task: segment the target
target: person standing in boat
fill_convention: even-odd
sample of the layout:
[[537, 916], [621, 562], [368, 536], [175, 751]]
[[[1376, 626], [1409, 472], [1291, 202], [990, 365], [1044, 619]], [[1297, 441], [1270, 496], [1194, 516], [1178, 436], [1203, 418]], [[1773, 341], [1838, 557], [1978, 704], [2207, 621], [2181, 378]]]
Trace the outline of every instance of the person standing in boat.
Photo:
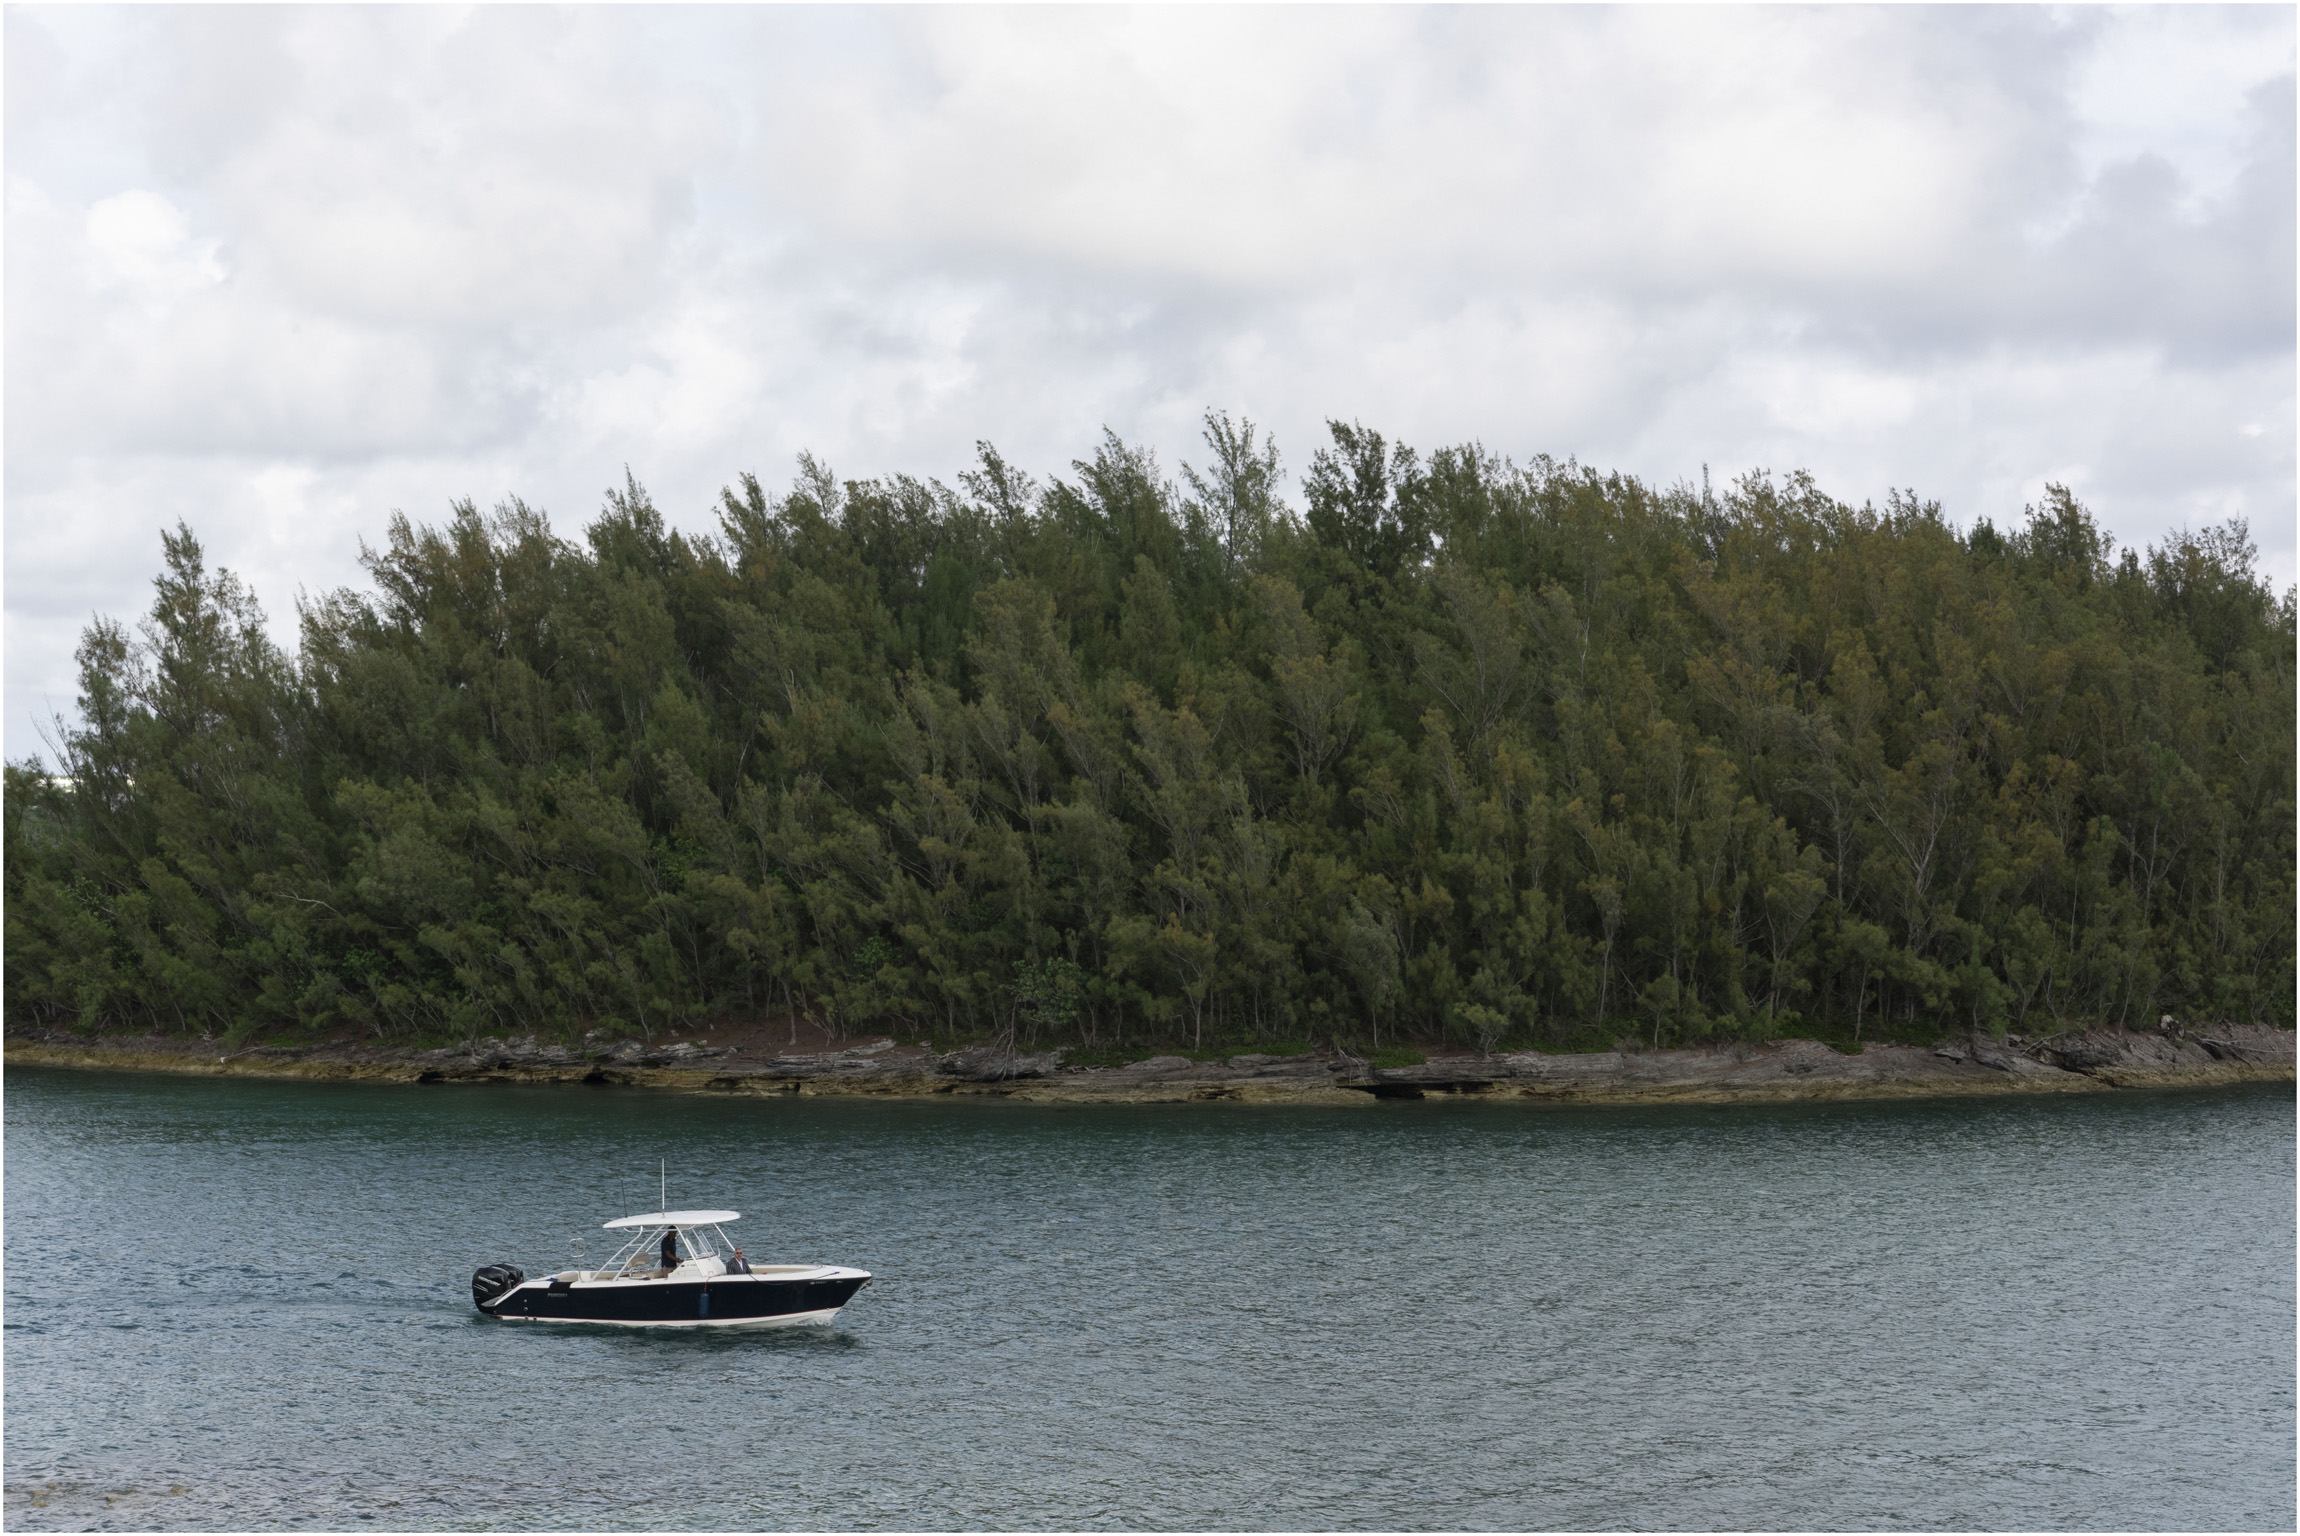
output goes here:
[[744, 1259], [742, 1250], [739, 1246], [734, 1249], [732, 1258], [726, 1266], [726, 1272], [730, 1274], [747, 1274], [751, 1273], [750, 1267]]
[[660, 1252], [662, 1274], [667, 1277], [676, 1267], [679, 1261], [677, 1246], [677, 1228], [666, 1228], [662, 1241]]

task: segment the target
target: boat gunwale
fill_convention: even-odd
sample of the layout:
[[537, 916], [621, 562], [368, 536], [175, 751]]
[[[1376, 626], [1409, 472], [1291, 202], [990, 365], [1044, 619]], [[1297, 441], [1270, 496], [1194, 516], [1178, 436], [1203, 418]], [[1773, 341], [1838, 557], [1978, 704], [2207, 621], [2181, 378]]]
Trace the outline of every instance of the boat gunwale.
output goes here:
[[[726, 1272], [715, 1274], [617, 1276], [613, 1278], [569, 1280], [566, 1289], [584, 1288], [589, 1290], [650, 1285], [680, 1285], [707, 1286], [714, 1283], [750, 1282], [768, 1284], [855, 1278], [866, 1280], [872, 1278], [870, 1272], [832, 1265], [774, 1266], [780, 1273]], [[553, 1274], [526, 1279], [503, 1293], [506, 1297], [528, 1289], [550, 1290], [559, 1277]]]

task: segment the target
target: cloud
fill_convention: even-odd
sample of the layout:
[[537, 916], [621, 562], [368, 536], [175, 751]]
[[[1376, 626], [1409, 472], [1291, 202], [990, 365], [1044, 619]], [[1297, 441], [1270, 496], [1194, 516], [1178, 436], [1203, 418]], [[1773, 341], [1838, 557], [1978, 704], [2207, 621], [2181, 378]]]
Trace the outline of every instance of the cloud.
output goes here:
[[86, 214], [85, 227], [89, 277], [101, 294], [162, 303], [222, 282], [226, 276], [216, 254], [218, 241], [192, 242], [185, 215], [164, 198], [147, 191], [132, 190], [98, 201]]
[[1272, 429], [1298, 470], [1336, 415], [1423, 445], [1477, 439], [1499, 453], [1568, 455], [1657, 479], [1805, 466], [1852, 501], [1914, 485], [1961, 519], [2014, 517], [2048, 477], [2068, 479], [2123, 538], [2246, 514], [2278, 579], [2293, 575], [2294, 26], [2288, 10], [1349, 8], [986, 9], [16, 8], [7, 12], [7, 745], [21, 753], [42, 699], [69, 704], [72, 640], [90, 612], [141, 610], [162, 524], [183, 515], [287, 623], [295, 590], [345, 582], [388, 514], [519, 494], [578, 524], [628, 463], [678, 521], [704, 527], [716, 488], [747, 469], [778, 480], [802, 447], [849, 473], [956, 474], [984, 437], [1033, 470], [1060, 473], [1107, 425], [1176, 459], [1192, 456], [1204, 408], [1241, 409]]

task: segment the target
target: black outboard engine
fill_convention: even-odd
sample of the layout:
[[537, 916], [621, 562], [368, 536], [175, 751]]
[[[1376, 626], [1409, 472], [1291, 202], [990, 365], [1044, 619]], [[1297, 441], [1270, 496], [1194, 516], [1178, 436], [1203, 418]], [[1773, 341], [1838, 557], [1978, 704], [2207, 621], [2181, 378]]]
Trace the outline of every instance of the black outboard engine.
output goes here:
[[494, 1302], [524, 1282], [525, 1277], [521, 1268], [508, 1264], [492, 1264], [478, 1269], [473, 1276], [471, 1284], [475, 1306], [484, 1312]]

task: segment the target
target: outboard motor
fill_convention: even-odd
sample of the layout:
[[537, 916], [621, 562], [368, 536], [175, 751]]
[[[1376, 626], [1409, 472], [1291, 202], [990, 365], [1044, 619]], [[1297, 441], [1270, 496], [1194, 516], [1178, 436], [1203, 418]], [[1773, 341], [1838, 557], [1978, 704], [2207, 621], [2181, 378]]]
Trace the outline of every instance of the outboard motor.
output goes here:
[[491, 1264], [475, 1271], [471, 1284], [475, 1306], [484, 1312], [494, 1302], [524, 1282], [524, 1272], [513, 1264]]

